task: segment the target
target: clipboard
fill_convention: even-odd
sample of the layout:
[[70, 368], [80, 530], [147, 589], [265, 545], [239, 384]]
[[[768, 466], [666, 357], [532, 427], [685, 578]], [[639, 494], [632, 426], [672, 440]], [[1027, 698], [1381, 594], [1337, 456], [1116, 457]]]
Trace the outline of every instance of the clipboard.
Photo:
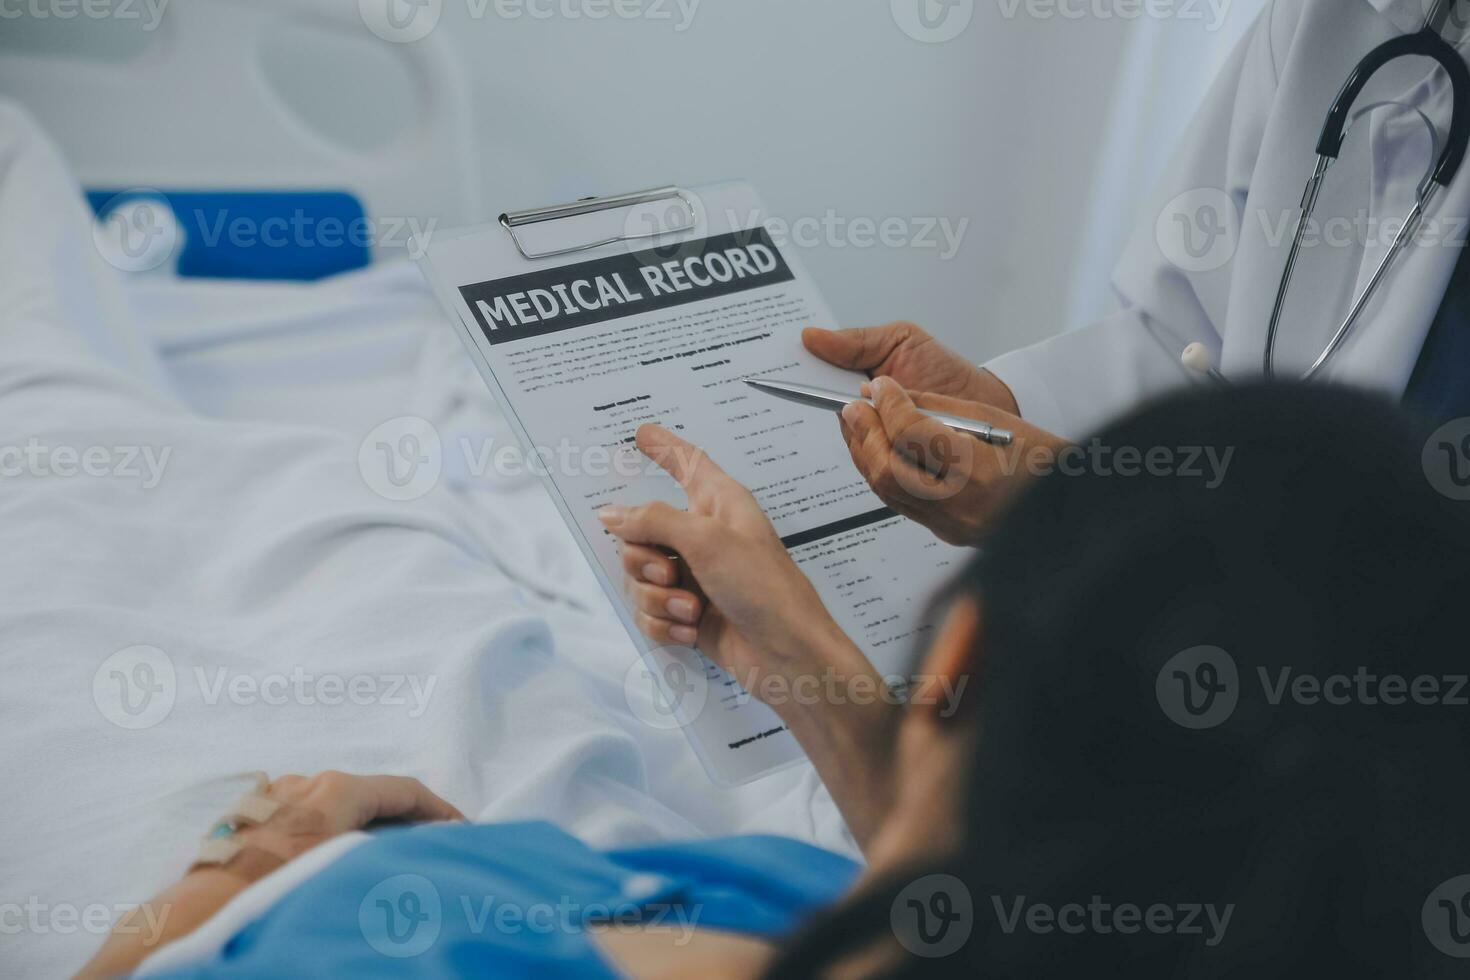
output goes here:
[[[704, 449], [737, 480], [754, 489], [776, 487], [766, 512], [836, 619], [868, 651], [878, 669], [905, 667], [926, 598], [969, 557], [892, 514], [867, 488], [828, 418], [749, 391], [743, 378], [769, 372], [822, 387], [858, 391], [859, 377], [817, 360], [802, 347], [799, 326], [836, 321], [794, 252], [770, 238], [762, 202], [748, 183], [734, 181], [692, 188], [672, 185], [505, 213], [492, 225], [437, 233], [418, 250], [422, 269], [522, 446], [534, 453], [540, 435], [576, 429], [582, 417], [608, 411], [576, 431], [574, 438], [632, 449], [631, 432], [645, 420], [664, 423]], [[735, 786], [807, 761], [801, 747], [772, 709], [746, 692], [739, 681], [690, 648], [656, 646], [641, 635], [623, 595], [616, 543], [595, 518], [595, 510], [608, 503], [688, 505], [683, 490], [648, 464], [649, 472], [624, 480], [543, 475], [542, 481], [642, 658], [624, 679], [630, 709], [653, 728], [682, 728], [712, 782]], [[868, 585], [825, 581], [821, 548], [863, 555], [875, 565]], [[565, 279], [606, 279], [600, 298], [621, 308], [596, 314], [576, 303]], [[630, 682], [656, 688], [657, 716], [641, 713]], [[678, 297], [657, 289], [693, 275], [697, 267], [707, 284]], [[765, 443], [778, 447], [768, 454], [745, 451]], [[541, 306], [533, 310], [527, 296], [539, 292]]]
[[[671, 185], [657, 188], [606, 197], [588, 197], [570, 203], [501, 214], [497, 220], [510, 236], [521, 255], [529, 261], [574, 254], [624, 242], [652, 239], [665, 235], [686, 233], [695, 230], [698, 215], [693, 194], [683, 189]], [[618, 209], [673, 200], [681, 201], [689, 210], [690, 217], [687, 223], [666, 229], [643, 232], [625, 231], [620, 235], [542, 251], [529, 250], [518, 232], [519, 228]]]

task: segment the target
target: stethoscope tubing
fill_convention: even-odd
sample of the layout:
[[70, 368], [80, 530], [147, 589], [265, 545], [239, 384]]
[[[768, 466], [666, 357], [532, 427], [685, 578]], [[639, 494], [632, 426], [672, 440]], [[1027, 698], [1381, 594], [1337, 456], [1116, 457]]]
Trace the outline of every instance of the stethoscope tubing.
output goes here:
[[[1470, 147], [1470, 70], [1456, 48], [1441, 36], [1438, 27], [1448, 12], [1444, 0], [1437, 0], [1419, 33], [1398, 37], [1376, 48], [1357, 65], [1330, 108], [1318, 145], [1316, 165], [1303, 193], [1301, 211], [1271, 313], [1262, 360], [1263, 373], [1268, 380], [1275, 378], [1275, 357], [1285, 305], [1301, 253], [1307, 228], [1316, 208], [1327, 172], [1340, 154], [1350, 111], [1372, 76], [1388, 64], [1401, 57], [1429, 57], [1437, 61], [1450, 77], [1453, 97], [1453, 113], [1449, 140], [1421, 188], [1413, 207], [1384, 257], [1326, 346], [1302, 376], [1304, 381], [1313, 379], [1340, 350], [1427, 213], [1438, 191], [1452, 184]], [[1218, 381], [1224, 378], [1211, 368]]]

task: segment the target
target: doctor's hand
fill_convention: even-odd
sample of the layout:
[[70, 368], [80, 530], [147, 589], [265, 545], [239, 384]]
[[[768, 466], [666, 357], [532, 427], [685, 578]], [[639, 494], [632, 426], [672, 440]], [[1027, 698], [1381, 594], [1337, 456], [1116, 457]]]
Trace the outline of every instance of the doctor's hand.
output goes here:
[[[895, 511], [925, 526], [945, 543], [977, 547], [992, 530], [1002, 509], [1032, 474], [1051, 464], [1071, 443], [1031, 425], [1011, 413], [993, 407], [933, 393], [910, 393], [892, 379], [879, 378], [863, 387], [874, 403], [852, 402], [841, 413], [841, 429], [855, 463], [875, 493]], [[984, 421], [1014, 433], [1014, 443], [1004, 447], [985, 443], [973, 435], [956, 432], [920, 412], [920, 408]]]
[[885, 326], [834, 331], [813, 327], [803, 331], [803, 343], [812, 354], [836, 366], [868, 373], [870, 378], [889, 377], [908, 390], [921, 391], [994, 406], [1012, 415], [1020, 414], [1011, 390], [993, 374], [978, 367], [944, 346], [915, 324], [900, 321]]
[[704, 452], [657, 425], [644, 425], [637, 434], [638, 448], [675, 478], [686, 491], [690, 508], [685, 512], [663, 503], [634, 507], [607, 507], [598, 514], [602, 522], [622, 543], [625, 583], [639, 629], [657, 643], [696, 647], [759, 695], [752, 683], [774, 672], [791, 677], [822, 669], [855, 653], [864, 667], [867, 662], [836, 625], [808, 579], [795, 564], [752, 494], [717, 466]]

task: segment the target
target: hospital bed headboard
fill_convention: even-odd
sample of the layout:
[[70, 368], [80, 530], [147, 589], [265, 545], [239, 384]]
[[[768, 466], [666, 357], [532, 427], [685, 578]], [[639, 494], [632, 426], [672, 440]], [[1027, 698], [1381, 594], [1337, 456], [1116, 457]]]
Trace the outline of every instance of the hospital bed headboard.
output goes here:
[[[355, 0], [172, 0], [150, 30], [147, 12], [159, 6], [137, 0], [137, 20], [7, 19], [0, 40], [0, 92], [24, 105], [56, 139], [97, 205], [120, 190], [157, 189], [201, 207], [197, 224], [236, 244], [261, 237], [263, 218], [287, 211], [298, 225], [287, 234], [298, 244], [326, 214], [341, 222], [365, 211], [369, 223], [344, 236], [361, 240], [365, 229], [374, 255], [402, 252], [413, 227], [448, 227], [483, 220], [468, 97], [448, 43], [433, 35], [406, 45], [382, 40], [366, 27]], [[265, 265], [290, 264], [277, 248]], [[245, 235], [232, 234], [226, 222], [239, 219]], [[186, 236], [196, 239], [198, 230], [184, 221]], [[333, 235], [344, 238], [341, 225], [327, 225]]]

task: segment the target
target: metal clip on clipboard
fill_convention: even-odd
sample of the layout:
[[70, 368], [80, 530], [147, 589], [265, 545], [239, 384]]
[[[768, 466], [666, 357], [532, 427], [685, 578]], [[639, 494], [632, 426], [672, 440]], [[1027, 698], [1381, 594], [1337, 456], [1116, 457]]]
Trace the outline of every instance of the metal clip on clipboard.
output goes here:
[[[636, 241], [692, 231], [698, 224], [698, 214], [693, 195], [679, 187], [668, 186], [602, 198], [593, 197], [566, 204], [501, 214], [498, 221], [509, 234], [521, 255], [528, 260], [548, 258], [587, 251], [626, 241]], [[620, 235], [569, 247], [543, 251], [529, 251], [516, 230], [522, 227], [665, 200], [680, 200], [689, 210], [688, 224], [638, 233], [626, 232]]]

